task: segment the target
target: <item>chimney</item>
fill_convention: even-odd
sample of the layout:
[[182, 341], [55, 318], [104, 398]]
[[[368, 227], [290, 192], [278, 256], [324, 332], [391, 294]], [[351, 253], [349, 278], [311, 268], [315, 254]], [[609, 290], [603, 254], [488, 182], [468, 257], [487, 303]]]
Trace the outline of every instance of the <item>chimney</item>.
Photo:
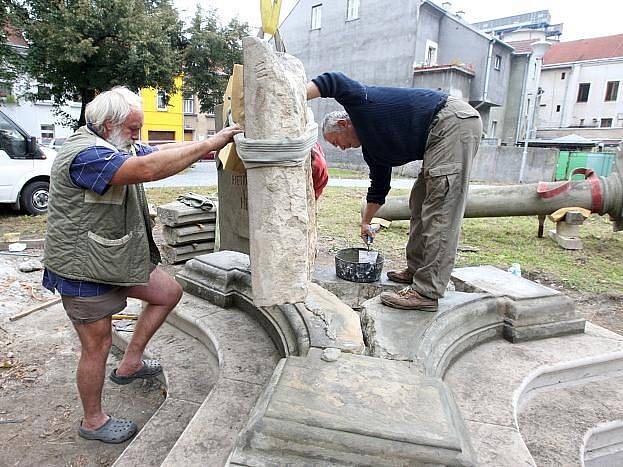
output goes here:
[[453, 4], [449, 1], [446, 1], [442, 3], [442, 8], [446, 10], [447, 11], [451, 11], [452, 5]]
[[457, 14], [455, 15], [461, 19], [464, 19], [465, 11], [461, 10], [459, 10], [454, 14]]

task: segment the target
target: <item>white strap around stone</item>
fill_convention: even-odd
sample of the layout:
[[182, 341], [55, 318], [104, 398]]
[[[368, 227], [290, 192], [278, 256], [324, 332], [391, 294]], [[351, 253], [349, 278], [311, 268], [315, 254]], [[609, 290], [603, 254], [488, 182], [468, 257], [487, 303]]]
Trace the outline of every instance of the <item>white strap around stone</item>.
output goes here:
[[234, 137], [238, 154], [247, 169], [257, 167], [280, 166], [295, 166], [302, 165], [317, 140], [318, 125], [312, 120], [307, 125], [305, 134], [298, 138], [294, 139], [270, 140], [254, 140], [245, 138], [243, 134], [239, 134]]

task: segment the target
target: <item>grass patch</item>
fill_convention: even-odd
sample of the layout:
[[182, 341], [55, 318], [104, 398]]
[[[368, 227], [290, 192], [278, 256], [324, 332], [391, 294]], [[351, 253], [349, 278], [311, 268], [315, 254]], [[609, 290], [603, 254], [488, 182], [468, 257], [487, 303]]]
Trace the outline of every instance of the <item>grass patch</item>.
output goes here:
[[[600, 293], [619, 292], [623, 289], [623, 263], [621, 259], [623, 248], [623, 232], [612, 232], [612, 225], [605, 217], [591, 216], [579, 230], [585, 249], [577, 251], [563, 250], [548, 238], [537, 238], [538, 219], [534, 217], [522, 217], [465, 219], [463, 223], [460, 245], [474, 247], [479, 250], [475, 252], [458, 252], [456, 266], [492, 265], [506, 270], [514, 262], [521, 264], [524, 277], [546, 277], [567, 287], [586, 292]], [[324, 191], [320, 204], [319, 221], [320, 248], [331, 255], [341, 248], [362, 245], [359, 239], [359, 230], [361, 199], [366, 194], [366, 189], [330, 187]], [[395, 221], [389, 229], [384, 229], [375, 240], [374, 247], [390, 260], [404, 261], [404, 247], [407, 240], [409, 221]], [[405, 195], [408, 190], [392, 190], [391, 196]], [[546, 220], [546, 231], [555, 228], [552, 222]]]
[[[490, 264], [506, 270], [514, 262], [520, 263], [524, 277], [546, 277], [569, 288], [574, 288], [584, 292], [600, 293], [619, 292], [623, 289], [623, 232], [613, 233], [612, 225], [605, 217], [593, 216], [586, 221], [580, 231], [585, 250], [569, 251], [561, 249], [548, 238], [536, 238], [538, 222], [536, 217], [465, 219], [463, 223], [460, 245], [477, 248], [477, 252], [458, 252], [456, 266], [472, 266]], [[319, 247], [322, 252], [331, 255], [343, 248], [362, 245], [359, 235], [361, 201], [366, 192], [365, 188], [326, 187], [319, 203], [318, 227], [319, 231]], [[20, 232], [23, 239], [44, 237], [47, 216], [28, 216], [2, 206], [0, 210], [0, 235], [9, 232]], [[394, 221], [390, 229], [384, 229], [374, 242], [374, 248], [380, 251], [389, 260], [403, 262], [409, 225], [408, 221]], [[180, 195], [190, 191], [206, 195], [215, 195], [217, 187], [186, 187], [182, 188], [155, 188], [146, 190], [148, 201], [156, 206], [173, 201]], [[392, 190], [391, 196], [406, 195], [409, 190]], [[553, 223], [546, 221], [546, 230], [554, 228]]]
[[328, 170], [330, 178], [347, 179], [368, 179], [368, 173], [361, 171], [356, 171], [347, 169], [335, 168], [329, 168]]

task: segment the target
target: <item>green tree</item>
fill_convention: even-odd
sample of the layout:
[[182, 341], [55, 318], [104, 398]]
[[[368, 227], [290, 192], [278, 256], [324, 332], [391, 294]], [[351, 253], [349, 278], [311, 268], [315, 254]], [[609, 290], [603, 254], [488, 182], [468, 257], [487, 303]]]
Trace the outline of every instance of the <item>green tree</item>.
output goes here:
[[229, 77], [233, 71], [233, 65], [237, 63], [242, 64], [242, 38], [249, 35], [249, 27], [247, 23], [242, 23], [235, 19], [231, 20], [227, 25], [221, 26], [215, 11], [209, 9], [205, 14], [199, 6], [186, 32], [186, 42], [184, 50], [184, 62], [185, 84], [186, 89], [196, 94], [200, 102], [202, 112], [211, 111], [215, 105], [221, 103], [223, 94], [226, 88]]
[[79, 96], [82, 102], [81, 115], [77, 125], [85, 124], [84, 112], [86, 104], [99, 92], [117, 85], [124, 85], [136, 91], [144, 87], [160, 88], [170, 93], [176, 92], [174, 80], [182, 71], [182, 24], [170, 0], [22, 0], [29, 14], [21, 26], [30, 45], [26, 61], [30, 76], [50, 86], [52, 95], [59, 104]]
[[15, 4], [10, 0], [0, 0], [0, 81], [4, 87], [9, 87], [16, 79], [20, 73], [21, 67], [23, 64], [23, 55], [10, 44], [8, 40], [8, 33], [17, 34], [20, 32], [14, 28], [13, 21], [19, 23], [19, 19], [24, 13], [20, 6]]

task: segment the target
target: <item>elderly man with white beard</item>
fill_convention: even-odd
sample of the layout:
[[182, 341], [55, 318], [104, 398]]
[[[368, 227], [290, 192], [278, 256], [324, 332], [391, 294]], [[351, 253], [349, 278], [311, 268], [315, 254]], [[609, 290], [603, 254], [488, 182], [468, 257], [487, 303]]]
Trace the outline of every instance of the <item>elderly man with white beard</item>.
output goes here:
[[43, 286], [60, 294], [67, 314], [78, 334], [81, 344], [81, 354], [77, 371], [77, 384], [84, 412], [78, 434], [84, 438], [110, 443], [121, 443], [131, 438], [138, 429], [133, 422], [113, 417], [103, 411], [101, 400], [107, 358], [112, 343], [111, 316], [125, 308], [127, 297], [142, 299], [146, 304], [138, 320], [131, 340], [118, 367], [109, 376], [115, 384], [127, 384], [136, 379], [152, 378], [163, 372], [159, 361], [142, 359], [146, 345], [181, 298], [182, 290], [175, 280], [158, 266], [160, 255], [152, 237], [150, 216], [142, 183], [165, 178], [180, 172], [211, 151], [221, 149], [241, 130], [236, 126], [226, 128], [205, 141], [166, 144], [156, 147], [137, 143], [143, 122], [143, 113], [139, 96], [124, 87], [117, 87], [100, 94], [86, 106], [86, 125], [78, 129], [64, 144], [52, 165], [49, 206], [45, 244]]

